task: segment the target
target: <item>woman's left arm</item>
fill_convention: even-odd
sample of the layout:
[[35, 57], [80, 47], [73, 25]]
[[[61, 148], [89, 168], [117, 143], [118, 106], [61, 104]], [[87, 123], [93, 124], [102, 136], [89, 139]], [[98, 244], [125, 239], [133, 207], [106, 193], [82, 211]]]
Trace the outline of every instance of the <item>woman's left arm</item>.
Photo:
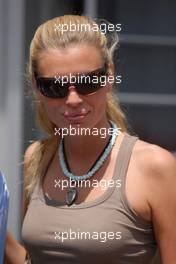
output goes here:
[[149, 200], [152, 211], [152, 218], [155, 234], [159, 249], [162, 261], [162, 264], [176, 264], [176, 158], [172, 154], [165, 150], [161, 148], [156, 146], [154, 151], [155, 155], [154, 159], [151, 162], [152, 173], [153, 177], [150, 177], [152, 184], [150, 184], [150, 196]]

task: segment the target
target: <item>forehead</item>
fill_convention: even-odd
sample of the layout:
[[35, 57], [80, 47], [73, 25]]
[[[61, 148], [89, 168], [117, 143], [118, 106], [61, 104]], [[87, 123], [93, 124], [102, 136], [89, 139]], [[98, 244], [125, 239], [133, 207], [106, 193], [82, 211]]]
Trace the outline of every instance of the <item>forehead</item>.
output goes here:
[[70, 73], [78, 73], [91, 71], [98, 68], [102, 67], [103, 61], [100, 51], [95, 47], [91, 46], [83, 45], [79, 45], [75, 46], [70, 46], [66, 48], [49, 50], [42, 53], [38, 62], [38, 68], [39, 74], [45, 76], [49, 76], [58, 74], [62, 75]]

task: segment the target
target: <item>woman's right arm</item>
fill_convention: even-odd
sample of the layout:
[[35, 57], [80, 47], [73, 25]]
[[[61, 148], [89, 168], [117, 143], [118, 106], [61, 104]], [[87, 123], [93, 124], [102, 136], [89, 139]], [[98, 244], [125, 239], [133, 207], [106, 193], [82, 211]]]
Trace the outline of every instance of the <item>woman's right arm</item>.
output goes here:
[[[25, 249], [12, 235], [9, 231], [7, 231], [6, 240], [4, 260], [4, 264], [24, 264], [26, 256], [26, 252], [27, 253]], [[35, 142], [29, 146], [26, 151], [24, 157], [24, 167], [23, 172], [25, 178], [25, 165], [32, 154], [35, 148], [38, 144], [38, 142]], [[25, 191], [23, 187], [23, 193], [22, 212], [22, 219], [24, 219], [27, 209], [28, 205], [28, 201], [25, 195]]]
[[6, 238], [5, 253], [4, 264], [24, 264], [26, 256], [26, 251], [24, 247], [19, 243], [17, 241], [8, 230], [7, 232]]

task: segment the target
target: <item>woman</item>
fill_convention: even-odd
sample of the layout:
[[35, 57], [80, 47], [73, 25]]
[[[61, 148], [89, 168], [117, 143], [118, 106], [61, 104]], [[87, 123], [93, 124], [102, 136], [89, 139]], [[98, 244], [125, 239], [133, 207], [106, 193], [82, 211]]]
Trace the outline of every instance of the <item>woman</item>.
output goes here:
[[[128, 134], [125, 125], [124, 116], [112, 91], [114, 71], [113, 54], [116, 42], [109, 44], [105, 35], [95, 28], [95, 23], [87, 17], [74, 15], [54, 18], [41, 25], [37, 30], [32, 41], [30, 49], [29, 70], [30, 77], [37, 104], [37, 113], [40, 124], [44, 131], [48, 133], [48, 138], [34, 143], [27, 149], [24, 162], [25, 166], [24, 219], [22, 231], [22, 235], [25, 246], [34, 264], [57, 263], [114, 263], [123, 264], [150, 263], [155, 253], [157, 244], [160, 251], [163, 264], [170, 264], [175, 263], [176, 255], [176, 232], [174, 225], [176, 218], [176, 196], [174, 184], [176, 168], [175, 158], [167, 151], [157, 146], [140, 140], [136, 137]], [[105, 138], [99, 135], [102, 128], [107, 132]], [[90, 26], [84, 30], [79, 30], [82, 23]], [[69, 28], [70, 23], [75, 25], [75, 31]], [[106, 77], [105, 85], [101, 83], [102, 77]], [[70, 132], [70, 127], [76, 131], [73, 136]], [[61, 31], [61, 24], [68, 30]], [[74, 84], [70, 76], [75, 76]], [[85, 129], [89, 130], [89, 135], [85, 134]], [[83, 82], [78, 82], [81, 75]], [[81, 127], [84, 133], [80, 134]], [[107, 184], [102, 187], [102, 182]]]

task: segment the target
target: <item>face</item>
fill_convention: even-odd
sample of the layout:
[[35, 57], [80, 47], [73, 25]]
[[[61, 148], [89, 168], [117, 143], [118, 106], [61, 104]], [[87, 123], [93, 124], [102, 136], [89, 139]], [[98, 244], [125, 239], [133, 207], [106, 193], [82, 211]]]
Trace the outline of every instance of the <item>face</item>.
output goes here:
[[[106, 94], [112, 89], [112, 85], [108, 84], [104, 86], [95, 92], [87, 95], [82, 95], [78, 93], [74, 84], [70, 84], [68, 93], [66, 97], [57, 99], [49, 98], [43, 95], [36, 89], [36, 85], [33, 85], [38, 98], [44, 106], [46, 114], [51, 121], [59, 128], [67, 128], [71, 125], [72, 126], [78, 126], [89, 128], [95, 127], [100, 127], [107, 122], [106, 117], [105, 111], [106, 105]], [[93, 71], [100, 68], [105, 65], [103, 60], [102, 60], [100, 52], [93, 46], [82, 45], [80, 46], [70, 46], [64, 49], [50, 50], [42, 54], [38, 63], [38, 75], [44, 77], [65, 76], [69, 76], [69, 74], [76, 75]]]

